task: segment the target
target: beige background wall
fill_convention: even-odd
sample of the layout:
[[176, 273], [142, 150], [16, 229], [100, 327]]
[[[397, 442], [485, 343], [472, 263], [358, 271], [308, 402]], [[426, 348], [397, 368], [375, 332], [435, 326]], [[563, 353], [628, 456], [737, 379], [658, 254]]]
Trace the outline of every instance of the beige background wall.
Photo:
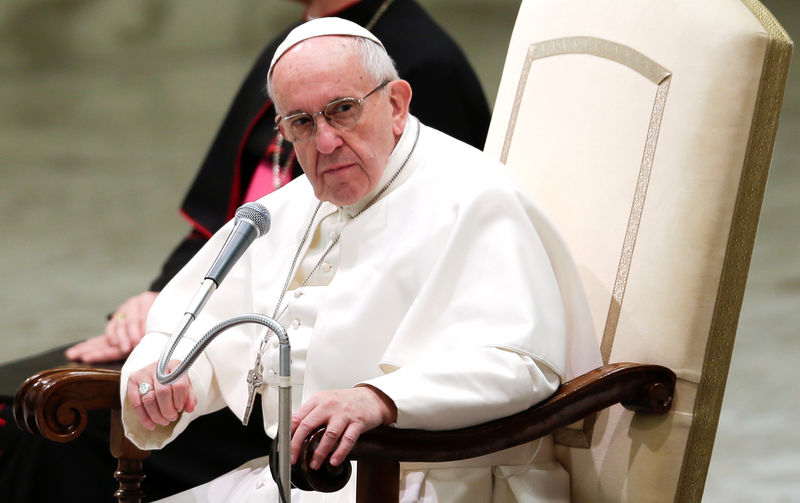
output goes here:
[[[99, 333], [107, 313], [128, 296], [146, 287], [166, 254], [188, 228], [176, 210], [244, 72], [267, 40], [300, 15], [299, 5], [285, 0], [234, 1], [192, 0], [6, 0], [0, 4], [0, 276], [0, 363]], [[711, 468], [704, 502], [800, 502], [800, 434], [795, 426], [800, 410], [794, 385], [800, 344], [800, 241], [797, 237], [800, 218], [800, 141], [800, 69], [793, 68], [787, 93]], [[459, 41], [477, 69], [487, 95], [493, 102], [518, 0], [420, 0]], [[796, 0], [765, 0], [794, 38], [800, 40], [800, 3]]]

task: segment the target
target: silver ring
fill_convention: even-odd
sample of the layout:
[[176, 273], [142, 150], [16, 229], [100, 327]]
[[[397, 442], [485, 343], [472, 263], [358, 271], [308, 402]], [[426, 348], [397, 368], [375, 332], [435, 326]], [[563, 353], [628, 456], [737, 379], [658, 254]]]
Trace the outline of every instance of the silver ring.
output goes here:
[[141, 382], [139, 386], [139, 391], [141, 395], [144, 395], [148, 393], [152, 390], [152, 386], [151, 383], [147, 382]]

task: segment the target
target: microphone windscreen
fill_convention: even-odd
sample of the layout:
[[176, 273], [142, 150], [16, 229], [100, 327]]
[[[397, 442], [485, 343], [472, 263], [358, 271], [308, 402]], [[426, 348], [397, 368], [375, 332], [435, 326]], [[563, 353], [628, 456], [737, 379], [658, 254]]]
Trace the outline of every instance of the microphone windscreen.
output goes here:
[[261, 237], [269, 231], [271, 223], [270, 213], [264, 205], [254, 202], [248, 202], [238, 208], [235, 214], [235, 222], [242, 220], [247, 220], [253, 223], [257, 229], [258, 235], [257, 237]]

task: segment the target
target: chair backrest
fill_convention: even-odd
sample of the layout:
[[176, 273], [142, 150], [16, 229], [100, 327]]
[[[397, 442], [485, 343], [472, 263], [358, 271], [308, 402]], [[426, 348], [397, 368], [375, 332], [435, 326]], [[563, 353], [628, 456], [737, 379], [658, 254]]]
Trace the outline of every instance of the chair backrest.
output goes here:
[[619, 406], [608, 409], [582, 427], [592, 448], [580, 448], [581, 435], [562, 435], [558, 456], [572, 474], [574, 503], [700, 501], [713, 443], [793, 44], [784, 30], [758, 0], [524, 0], [513, 31], [485, 150], [510, 166], [555, 222], [573, 251], [588, 296], [604, 362], [629, 361], [664, 365], [676, 371], [678, 382], [673, 410], [663, 417], [636, 416]]

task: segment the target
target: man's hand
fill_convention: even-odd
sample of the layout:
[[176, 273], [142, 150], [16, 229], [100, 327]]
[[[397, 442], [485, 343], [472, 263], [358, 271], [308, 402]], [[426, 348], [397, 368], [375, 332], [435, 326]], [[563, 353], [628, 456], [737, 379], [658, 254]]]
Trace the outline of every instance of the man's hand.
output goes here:
[[378, 389], [365, 385], [348, 389], [323, 391], [315, 394], [292, 415], [292, 439], [291, 444], [292, 464], [296, 463], [302, 441], [317, 427], [325, 425], [326, 431], [312, 458], [311, 468], [318, 469], [327, 456], [338, 442], [338, 446], [331, 457], [331, 464], [337, 466], [345, 460], [361, 433], [383, 424], [389, 424], [396, 421], [397, 411], [393, 401]]
[[158, 293], [154, 292], [145, 292], [130, 298], [120, 305], [106, 325], [103, 334], [90, 338], [67, 349], [65, 353], [66, 357], [71, 360], [92, 363], [120, 361], [126, 358], [145, 334], [145, 324], [148, 313]]
[[[178, 419], [179, 413], [184, 411], [192, 412], [198, 402], [186, 373], [171, 385], [161, 385], [156, 378], [157, 361], [130, 375], [127, 385], [126, 393], [136, 415], [144, 427], [150, 430], [154, 430], [157, 424], [165, 426]], [[180, 360], [169, 360], [167, 367], [168, 373], [178, 366]], [[141, 395], [140, 388], [141, 383], [149, 383], [151, 388], [147, 393]]]

